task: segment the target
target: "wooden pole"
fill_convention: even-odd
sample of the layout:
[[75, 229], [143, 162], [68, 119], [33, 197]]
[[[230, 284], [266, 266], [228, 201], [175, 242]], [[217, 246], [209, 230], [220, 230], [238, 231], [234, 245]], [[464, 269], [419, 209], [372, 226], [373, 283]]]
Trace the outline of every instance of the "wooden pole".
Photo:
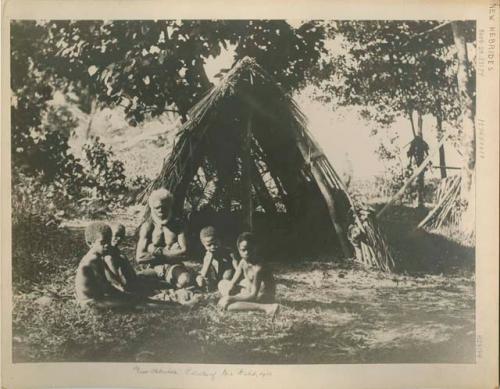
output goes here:
[[[444, 145], [442, 145], [439, 150], [439, 161], [441, 178], [443, 179], [447, 177], [446, 164], [445, 152]], [[436, 115], [436, 124], [438, 137], [438, 141], [440, 139], [443, 133], [442, 122], [441, 112], [439, 108], [438, 107], [438, 112]]]
[[299, 177], [295, 174], [291, 174], [287, 170], [288, 166], [284, 166], [275, 155], [276, 151], [273, 147], [264, 141], [264, 134], [262, 134], [262, 129], [254, 129], [252, 132], [255, 142], [254, 148], [261, 154], [261, 158], [269, 168], [270, 173], [275, 183], [281, 198], [285, 205], [288, 214], [298, 214], [297, 205], [291, 194], [296, 192], [295, 190], [299, 183]]
[[244, 129], [242, 143], [242, 157], [241, 155], [242, 163], [241, 188], [242, 212], [243, 210], [244, 228], [248, 231], [252, 231], [253, 227], [253, 215], [252, 192], [252, 187], [251, 172], [252, 168], [251, 151], [251, 146], [252, 132], [251, 128], [252, 124], [252, 116], [249, 114], [246, 125]]
[[254, 137], [253, 140], [254, 142], [252, 143], [253, 149], [257, 154], [260, 159], [265, 163], [268, 169], [268, 172], [273, 181], [273, 182], [276, 187], [278, 194], [280, 198], [287, 208], [287, 211], [290, 206], [290, 201], [287, 194], [286, 194], [284, 189], [283, 184], [276, 174], [274, 172], [275, 166], [272, 161], [270, 161], [268, 157], [262, 148]]
[[267, 214], [273, 215], [276, 214], [276, 208], [273, 200], [265, 184], [261, 174], [258, 169], [256, 162], [252, 160], [252, 179], [253, 183], [261, 204]]
[[413, 117], [413, 110], [409, 110], [408, 113], [409, 119], [411, 124], [412, 134], [413, 132], [413, 137], [416, 137], [417, 134], [416, 134], [414, 122]]
[[446, 139], [442, 139], [439, 143], [436, 149], [432, 154], [430, 152], [427, 157], [414, 172], [412, 176], [407, 180], [403, 186], [385, 205], [377, 214], [375, 217], [380, 218], [383, 213], [391, 206], [393, 202], [403, 195], [406, 190], [413, 180], [420, 175], [420, 174], [425, 168], [429, 163], [431, 159], [439, 149], [444, 143]]
[[[447, 166], [441, 165], [437, 165], [439, 166], [432, 166], [433, 169], [443, 169], [447, 170], [445, 169], [454, 170], [462, 170], [462, 168], [460, 167]], [[446, 178], [445, 176], [444, 178]]]
[[[353, 253], [347, 240], [347, 235], [342, 226], [338, 223], [337, 212], [331, 186], [329, 186], [315, 159], [311, 159], [310, 164], [311, 172], [316, 182], [325, 201], [332, 223], [340, 244], [344, 256], [348, 258], [352, 256]], [[298, 136], [297, 139], [297, 144], [302, 155], [305, 160], [309, 161], [309, 150], [305, 143], [305, 141]], [[316, 152], [321, 154], [319, 150], [313, 150]]]
[[[425, 169], [422, 169], [420, 173], [417, 178], [417, 200], [418, 208], [424, 208], [424, 201], [425, 179]], [[418, 135], [422, 141], [423, 139], [423, 118], [420, 109], [417, 113], [417, 137]], [[415, 156], [415, 161], [417, 165], [421, 165], [423, 161], [424, 154], [418, 153]]]

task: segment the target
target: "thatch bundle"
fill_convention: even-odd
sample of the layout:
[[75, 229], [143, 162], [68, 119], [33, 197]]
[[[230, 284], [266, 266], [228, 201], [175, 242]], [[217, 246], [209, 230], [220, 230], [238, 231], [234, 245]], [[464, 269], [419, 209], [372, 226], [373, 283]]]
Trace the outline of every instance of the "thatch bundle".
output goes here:
[[216, 207], [242, 210], [250, 229], [252, 225], [252, 213], [259, 209], [267, 214], [286, 213], [292, 218], [300, 215], [306, 202], [321, 203], [326, 211], [323, 215], [328, 221], [345, 256], [350, 257], [354, 254], [360, 262], [388, 271], [394, 264], [387, 245], [378, 229], [370, 212], [363, 211], [364, 207], [354, 203], [335, 171], [308, 131], [306, 119], [293, 99], [252, 59], [244, 58], [231, 69], [217, 86], [213, 87], [189, 112], [189, 120], [180, 127], [170, 156], [165, 160], [160, 174], [145, 190], [138, 199], [144, 201], [152, 190], [162, 187], [169, 189], [174, 194], [177, 210], [184, 208], [186, 197], [190, 206], [195, 209], [202, 204], [212, 203]]
[[436, 193], [436, 205], [423, 220], [419, 223], [418, 228], [423, 228], [429, 230], [437, 230], [446, 225], [452, 225], [459, 226], [461, 223], [461, 216], [464, 210], [465, 205], [461, 203], [461, 186], [462, 182], [461, 175], [455, 175], [446, 178], [441, 181]]

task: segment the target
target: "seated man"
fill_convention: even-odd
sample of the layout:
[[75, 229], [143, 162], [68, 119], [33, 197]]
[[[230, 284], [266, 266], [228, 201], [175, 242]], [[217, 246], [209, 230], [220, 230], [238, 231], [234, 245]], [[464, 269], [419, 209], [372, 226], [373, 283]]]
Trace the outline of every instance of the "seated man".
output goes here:
[[[189, 290], [193, 285], [193, 278], [189, 270], [182, 263], [170, 265], [161, 265], [165, 274], [155, 274], [154, 278], [140, 272], [137, 274], [125, 256], [119, 249], [119, 245], [125, 237], [125, 227], [119, 223], [114, 223], [111, 226], [112, 234], [111, 246], [108, 251], [108, 255], [105, 256], [105, 273], [107, 278], [114, 287], [121, 291], [133, 293], [146, 296], [152, 296], [152, 300], [176, 303], [184, 305], [192, 305], [198, 303], [199, 297]], [[158, 293], [159, 289], [163, 291]]]
[[139, 232], [139, 239], [136, 254], [136, 259], [139, 264], [143, 264], [153, 268], [160, 278], [164, 278], [167, 271], [164, 265], [170, 265], [181, 264], [186, 255], [187, 249], [187, 243], [184, 223], [180, 220], [172, 216], [173, 197], [169, 191], [165, 189], [159, 189], [152, 192], [149, 198], [148, 203], [150, 210], [150, 217], [141, 226]]

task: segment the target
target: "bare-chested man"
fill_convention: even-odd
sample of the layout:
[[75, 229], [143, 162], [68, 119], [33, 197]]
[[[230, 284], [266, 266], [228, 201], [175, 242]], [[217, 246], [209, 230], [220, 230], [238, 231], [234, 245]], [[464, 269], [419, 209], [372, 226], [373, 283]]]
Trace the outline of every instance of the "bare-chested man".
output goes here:
[[169, 267], [181, 265], [186, 256], [187, 249], [187, 245], [184, 222], [180, 219], [172, 216], [173, 196], [167, 189], [159, 189], [152, 192], [149, 198], [148, 202], [150, 210], [150, 218], [141, 225], [140, 229], [136, 255], [136, 259], [138, 263], [148, 265], [153, 267], [158, 276], [163, 279], [172, 269]]

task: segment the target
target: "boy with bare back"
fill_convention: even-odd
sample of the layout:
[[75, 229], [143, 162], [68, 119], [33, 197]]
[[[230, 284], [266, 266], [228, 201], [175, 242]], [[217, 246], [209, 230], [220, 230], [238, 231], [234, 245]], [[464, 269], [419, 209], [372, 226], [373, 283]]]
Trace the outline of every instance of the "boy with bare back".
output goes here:
[[252, 233], [246, 232], [238, 236], [237, 246], [241, 259], [231, 280], [224, 280], [219, 283], [219, 289], [223, 297], [219, 301], [218, 306], [222, 309], [226, 309], [230, 311], [246, 311], [255, 310], [262, 311], [270, 315], [276, 315], [278, 308], [278, 304], [274, 303], [275, 291], [276, 286], [273, 275], [267, 266], [257, 254], [257, 249], [255, 238]]
[[112, 232], [111, 228], [107, 224], [100, 222], [93, 222], [85, 229], [85, 238], [89, 248], [88, 252], [81, 261], [78, 267], [75, 279], [75, 287], [76, 297], [79, 303], [83, 306], [89, 306], [101, 308], [109, 308], [156, 305], [154, 306], [165, 305], [158, 302], [143, 298], [140, 296], [122, 291], [110, 282], [108, 278], [110, 271], [107, 267], [105, 257], [109, 255], [111, 250]]
[[205, 288], [209, 291], [216, 289], [222, 280], [231, 280], [234, 274], [235, 269], [237, 266], [237, 262], [230, 250], [222, 246], [217, 232], [213, 226], [206, 226], [200, 232], [200, 240], [206, 251], [203, 261], [202, 269], [196, 279], [197, 285], [201, 288]]

